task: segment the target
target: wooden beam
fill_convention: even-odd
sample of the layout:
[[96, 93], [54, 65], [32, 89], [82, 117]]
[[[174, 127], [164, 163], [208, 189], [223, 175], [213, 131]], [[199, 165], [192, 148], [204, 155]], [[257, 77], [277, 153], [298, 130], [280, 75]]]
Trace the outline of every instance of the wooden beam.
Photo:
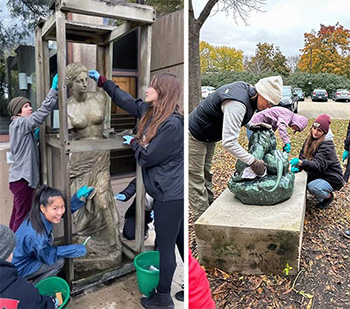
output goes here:
[[152, 29], [151, 25], [146, 25], [141, 27], [141, 31], [140, 40], [141, 40], [140, 47], [140, 63], [139, 78], [138, 97], [144, 97], [146, 89], [148, 88], [150, 82], [151, 60], [151, 47], [152, 33]]
[[124, 2], [126, 3], [117, 2], [119, 3], [108, 2], [108, 3], [100, 1], [94, 0], [86, 0], [82, 1], [70, 0], [58, 0], [56, 8], [62, 11], [86, 15], [101, 16], [99, 17], [118, 19], [128, 20], [140, 22], [145, 23], [154, 23], [156, 16], [155, 11], [152, 7], [144, 5], [130, 3]]
[[42, 27], [42, 34], [41, 34], [43, 38], [47, 40], [47, 36], [50, 35], [54, 35], [56, 24], [56, 18], [55, 11], [44, 23]]
[[107, 39], [105, 42], [105, 44], [112, 42], [119, 39], [124, 36], [133, 31], [142, 25], [141, 23], [131, 22], [126, 22], [121, 25], [117, 27], [115, 27], [107, 38]]

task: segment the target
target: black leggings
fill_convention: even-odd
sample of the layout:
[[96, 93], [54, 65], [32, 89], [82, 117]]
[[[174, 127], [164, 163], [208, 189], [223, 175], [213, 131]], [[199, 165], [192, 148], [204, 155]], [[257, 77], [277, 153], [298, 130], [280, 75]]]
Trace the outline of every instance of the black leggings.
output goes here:
[[172, 279], [176, 268], [175, 245], [177, 245], [182, 259], [184, 255], [184, 229], [183, 225], [184, 205], [184, 201], [182, 198], [181, 200], [177, 200], [165, 202], [155, 200], [154, 209], [154, 219], [156, 235], [157, 246], [160, 253], [160, 279], [157, 287], [157, 291], [163, 293], [169, 293], [171, 288]]

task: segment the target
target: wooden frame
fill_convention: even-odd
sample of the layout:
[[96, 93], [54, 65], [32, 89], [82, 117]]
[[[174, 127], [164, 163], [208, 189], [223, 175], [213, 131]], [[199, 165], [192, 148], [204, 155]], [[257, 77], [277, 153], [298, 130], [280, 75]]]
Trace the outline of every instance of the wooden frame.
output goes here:
[[[129, 33], [135, 29], [141, 26], [141, 54], [138, 96], [142, 95], [150, 80], [151, 46], [152, 25], [155, 20], [155, 12], [153, 8], [145, 5], [126, 3], [114, 3], [112, 0], [108, 3], [95, 0], [76, 1], [72, 0], [56, 0], [52, 5], [55, 11], [46, 21], [40, 21], [35, 31], [36, 66], [37, 78], [37, 99], [39, 104], [43, 101], [50, 87], [49, 72], [49, 57], [48, 40], [57, 40], [57, 65], [59, 77], [58, 88], [59, 121], [60, 125], [59, 135], [46, 133], [46, 127], [42, 124], [41, 129], [42, 181], [50, 185], [53, 185], [52, 160], [52, 149], [60, 149], [60, 161], [62, 190], [66, 196], [71, 196], [70, 187], [70, 169], [69, 154], [75, 152], [98, 150], [124, 149], [129, 146], [123, 145], [121, 137], [109, 138], [97, 141], [70, 141], [68, 133], [67, 113], [66, 58], [66, 46], [68, 42], [91, 44], [97, 45], [96, 62], [96, 69], [109, 79], [112, 79], [112, 64], [113, 42]], [[123, 252], [127, 257], [132, 259], [136, 254], [144, 250], [144, 190], [142, 179], [141, 168], [137, 165], [136, 174], [137, 179], [136, 186], [136, 222], [134, 246], [123, 244]], [[74, 282], [74, 265], [72, 260], [68, 259], [66, 264], [67, 278], [73, 288], [73, 292], [80, 290], [85, 286], [90, 286], [126, 273], [133, 269], [132, 263], [127, 263], [115, 270], [93, 275], [88, 278], [84, 278]], [[77, 22], [67, 20], [67, 13], [72, 13], [124, 20], [123, 24], [117, 27]], [[72, 221], [71, 216], [66, 216], [64, 222], [64, 239], [66, 244], [72, 243]], [[106, 112], [105, 129], [110, 129], [111, 104], [108, 100]], [[71, 213], [70, 200], [67, 198], [66, 212]]]

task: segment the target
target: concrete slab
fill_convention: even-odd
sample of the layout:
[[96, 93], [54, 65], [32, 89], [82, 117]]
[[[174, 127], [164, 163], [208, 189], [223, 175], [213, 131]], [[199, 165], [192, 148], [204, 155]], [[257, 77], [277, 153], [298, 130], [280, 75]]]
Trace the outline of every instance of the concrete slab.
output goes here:
[[289, 200], [273, 206], [266, 206], [244, 205], [227, 189], [221, 194], [200, 218], [195, 222], [195, 230], [197, 241], [197, 248], [201, 264], [206, 267], [216, 267], [228, 272], [238, 272], [248, 274], [256, 274], [269, 273], [282, 274], [287, 262], [291, 268], [290, 274], [296, 274], [299, 268], [302, 238], [306, 201], [306, 172], [296, 173], [295, 184], [295, 189], [292, 196]]

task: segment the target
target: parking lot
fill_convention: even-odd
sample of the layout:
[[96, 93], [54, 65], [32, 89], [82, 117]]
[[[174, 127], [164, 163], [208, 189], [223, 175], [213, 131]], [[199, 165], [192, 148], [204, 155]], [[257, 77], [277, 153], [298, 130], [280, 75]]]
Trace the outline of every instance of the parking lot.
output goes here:
[[320, 114], [326, 113], [332, 117], [330, 118], [339, 119], [350, 119], [350, 103], [342, 102], [335, 102], [329, 98], [327, 102], [312, 102], [310, 98], [306, 98], [305, 101], [299, 101], [298, 114], [302, 115], [308, 118], [316, 118]]

